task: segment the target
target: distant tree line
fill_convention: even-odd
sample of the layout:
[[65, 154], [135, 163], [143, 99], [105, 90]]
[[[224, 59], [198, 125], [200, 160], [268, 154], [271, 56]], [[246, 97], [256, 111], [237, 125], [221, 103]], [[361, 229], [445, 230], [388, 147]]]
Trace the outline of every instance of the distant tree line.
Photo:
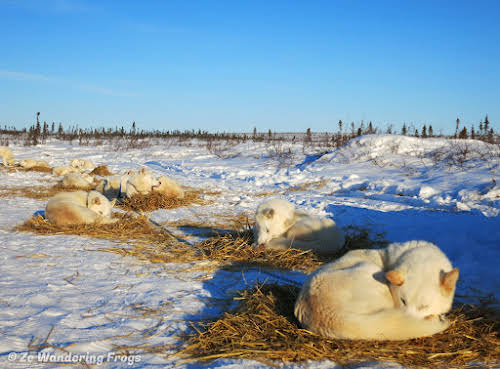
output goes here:
[[[80, 128], [76, 125], [64, 128], [62, 123], [50, 123], [40, 121], [40, 112], [37, 112], [35, 122], [28, 128], [0, 127], [0, 145], [8, 145], [9, 136], [17, 142], [21, 141], [27, 146], [45, 144], [48, 138], [71, 142], [76, 141], [83, 146], [91, 143], [121, 140], [128, 142], [127, 147], [140, 147], [142, 142], [149, 139], [175, 139], [182, 141], [197, 139], [209, 142], [219, 141], [244, 142], [250, 140], [256, 142], [286, 141], [290, 140], [294, 143], [302, 140], [304, 146], [320, 144], [326, 148], [340, 147], [353, 138], [363, 135], [379, 134], [384, 133], [391, 134], [395, 133], [391, 124], [384, 130], [375, 127], [370, 120], [367, 125], [363, 120], [358, 124], [352, 122], [346, 127], [342, 120], [338, 120], [338, 126], [332, 129], [332, 133], [313, 133], [309, 127], [304, 134], [296, 133], [277, 133], [269, 129], [267, 133], [259, 132], [254, 128], [252, 133], [209, 132], [205, 130], [139, 130], [133, 121], [130, 129], [125, 129], [124, 126], [112, 128]], [[479, 122], [478, 129], [472, 124], [469, 129], [457, 118], [455, 122], [455, 131], [453, 135], [436, 134], [431, 124], [425, 124], [419, 129], [413, 125], [403, 124], [399, 134], [424, 138], [441, 137], [460, 139], [476, 139], [491, 143], [499, 142], [499, 137], [495, 132], [487, 116]]]

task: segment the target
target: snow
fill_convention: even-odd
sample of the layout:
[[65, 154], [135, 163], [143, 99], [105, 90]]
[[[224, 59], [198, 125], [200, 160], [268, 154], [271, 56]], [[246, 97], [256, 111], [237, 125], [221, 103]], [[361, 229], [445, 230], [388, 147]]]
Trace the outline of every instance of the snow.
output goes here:
[[[379, 135], [358, 137], [341, 148], [322, 155], [300, 143], [284, 143], [279, 147], [263, 142], [226, 145], [222, 152], [208, 150], [205, 143], [194, 140], [182, 143], [157, 144], [143, 149], [118, 150], [110, 144], [95, 147], [53, 142], [35, 147], [11, 146], [16, 160], [31, 158], [47, 160], [51, 166], [68, 165], [70, 160], [77, 157], [108, 165], [114, 173], [147, 166], [157, 175], [169, 175], [184, 185], [212, 192], [210, 205], [195, 206], [152, 212], [151, 219], [157, 222], [196, 220], [215, 223], [218, 217], [246, 213], [250, 218], [264, 195], [285, 197], [299, 208], [324, 216], [333, 217], [341, 227], [353, 225], [369, 228], [373, 233], [384, 232], [387, 240], [395, 243], [419, 238], [436, 243], [461, 271], [457, 294], [491, 294], [500, 299], [500, 225], [499, 148], [473, 140], [454, 141], [436, 138], [423, 140], [411, 137]], [[298, 272], [269, 271], [246, 267], [239, 270], [204, 269], [200, 263], [185, 264], [145, 263], [131, 257], [124, 257], [99, 250], [116, 243], [97, 239], [65, 235], [45, 236], [17, 232], [12, 228], [46, 206], [44, 201], [9, 196], [1, 197], [0, 226], [0, 366], [12, 368], [53, 368], [61, 366], [36, 361], [37, 349], [42, 345], [41, 352], [106, 355], [122, 346], [163, 346], [162, 352], [141, 354], [138, 362], [103, 362], [99, 368], [161, 368], [176, 365], [182, 368], [203, 366], [213, 368], [259, 368], [267, 366], [251, 360], [220, 360], [210, 364], [182, 364], [175, 354], [179, 334], [189, 328], [187, 322], [216, 317], [234, 305], [232, 298], [239, 289], [253, 287], [257, 281], [302, 282], [306, 276]], [[57, 180], [49, 174], [32, 172], [9, 172], [0, 169], [0, 194], [10, 187], [53, 184]], [[287, 368], [333, 368], [333, 362], [309, 362], [283, 366]], [[365, 363], [354, 368], [402, 368], [395, 363]], [[276, 151], [287, 153], [291, 153], [285, 162], [276, 157]], [[193, 243], [202, 236], [186, 233], [186, 240]], [[34, 361], [21, 360], [24, 352], [35, 356]], [[16, 354], [16, 360], [9, 361], [9, 354]], [[189, 233], [193, 230], [185, 226], [182, 231]], [[53, 346], [43, 348], [43, 342]]]

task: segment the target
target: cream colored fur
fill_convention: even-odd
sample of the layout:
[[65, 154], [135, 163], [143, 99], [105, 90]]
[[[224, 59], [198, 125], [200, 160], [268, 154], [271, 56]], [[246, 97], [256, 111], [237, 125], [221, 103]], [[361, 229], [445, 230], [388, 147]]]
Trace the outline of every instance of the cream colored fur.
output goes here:
[[93, 169], [95, 166], [91, 161], [77, 158], [78, 159], [73, 159], [70, 164], [71, 164], [71, 167], [81, 170], [86, 169]]
[[87, 174], [73, 173], [68, 173], [62, 178], [61, 183], [63, 188], [77, 188], [87, 190], [92, 186], [93, 182], [93, 177]]
[[78, 169], [72, 167], [68, 167], [58, 166], [52, 169], [52, 174], [55, 176], [63, 176], [69, 173], [79, 172]]
[[338, 251], [343, 247], [345, 240], [343, 233], [336, 225], [334, 221], [328, 218], [321, 218], [295, 209], [294, 205], [285, 200], [279, 199], [271, 199], [265, 201], [258, 206], [255, 217], [254, 235], [255, 243], [255, 247], [264, 246], [265, 248], [283, 250], [290, 248], [290, 247], [305, 250], [312, 250], [322, 253], [332, 253]]
[[162, 176], [158, 178], [158, 186], [154, 186], [152, 189], [153, 192], [157, 192], [169, 197], [181, 199], [184, 198], [184, 191], [178, 183], [174, 180], [166, 176]]
[[[295, 314], [300, 323], [307, 329], [327, 337], [345, 339], [388, 340], [402, 340], [433, 335], [448, 328], [448, 321], [439, 315], [449, 311], [453, 297], [458, 270], [441, 261], [443, 253], [432, 244], [411, 241], [405, 244], [393, 244], [384, 250], [352, 250], [339, 259], [320, 268], [309, 276], [302, 288], [295, 305]], [[398, 270], [405, 270], [407, 280], [397, 287], [404, 291], [405, 305], [404, 309], [398, 302], [399, 294], [393, 294], [393, 288], [387, 278], [387, 274], [393, 271], [392, 266], [397, 266]], [[444, 300], [429, 301], [427, 297], [437, 294], [444, 296]], [[423, 315], [424, 310], [419, 310], [423, 303], [429, 305], [424, 311], [429, 315]], [[405, 253], [410, 250], [414, 250], [412, 255]], [[432, 266], [428, 268], [422, 264], [428, 263]], [[411, 279], [412, 283], [402, 287]], [[427, 284], [435, 279], [437, 283]], [[430, 252], [429, 245], [435, 250]], [[414, 311], [423, 312], [415, 315]], [[430, 275], [421, 275], [425, 272]]]
[[19, 162], [19, 164], [20, 166], [25, 169], [30, 169], [34, 167], [47, 167], [49, 166], [48, 162], [44, 161], [39, 161], [32, 159], [24, 159]]
[[13, 154], [11, 150], [6, 146], [0, 146], [0, 155], [2, 158], [2, 162], [4, 166], [6, 166], [13, 163]]
[[158, 186], [158, 181], [152, 176], [151, 172], [146, 170], [146, 168], [142, 168], [140, 172], [131, 176], [126, 183], [126, 188], [125, 193], [129, 198], [136, 194], [146, 195], [151, 193], [154, 187]]
[[431, 315], [438, 315], [449, 310], [452, 304], [457, 279], [459, 274], [458, 269], [453, 269], [451, 263], [444, 253], [434, 244], [424, 241], [410, 241], [403, 243], [393, 243], [383, 250], [387, 272], [386, 277], [390, 284], [391, 291], [397, 306], [404, 311], [416, 317], [422, 318]]
[[95, 191], [86, 192], [84, 191], [76, 191], [72, 192], [63, 192], [56, 195], [48, 201], [45, 212], [45, 217], [52, 223], [59, 226], [82, 224], [106, 224], [116, 222], [117, 219], [111, 219], [111, 210], [115, 202], [110, 202], [101, 194]]
[[139, 172], [133, 170], [129, 170], [122, 175], [109, 176], [101, 180], [95, 189], [101, 193], [109, 199], [119, 198], [126, 193], [126, 187], [128, 180], [131, 176], [135, 175]]

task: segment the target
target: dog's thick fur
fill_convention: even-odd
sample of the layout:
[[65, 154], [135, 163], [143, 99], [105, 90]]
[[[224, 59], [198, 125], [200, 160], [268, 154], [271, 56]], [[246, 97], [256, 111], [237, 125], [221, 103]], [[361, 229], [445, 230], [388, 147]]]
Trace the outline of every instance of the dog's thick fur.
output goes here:
[[87, 174], [73, 173], [69, 173], [65, 175], [61, 181], [62, 188], [77, 188], [87, 190], [93, 185], [94, 179], [93, 177]]
[[111, 219], [111, 213], [114, 202], [109, 202], [103, 195], [96, 191], [84, 192], [86, 191], [76, 191], [72, 192], [62, 192], [49, 199], [45, 211], [45, 217], [52, 223], [58, 226], [74, 225], [81, 224], [107, 224], [116, 222], [117, 219]]
[[73, 159], [70, 164], [71, 164], [71, 167], [81, 170], [86, 169], [93, 169], [95, 166], [91, 161], [77, 158], [78, 159]]
[[20, 166], [25, 169], [30, 169], [36, 167], [47, 167], [49, 166], [48, 162], [44, 161], [39, 161], [32, 159], [24, 159], [19, 162], [19, 164]]
[[155, 186], [152, 188], [153, 192], [157, 192], [162, 194], [168, 197], [181, 199], [184, 198], [184, 191], [178, 183], [174, 180], [166, 176], [162, 176], [158, 178], [158, 186]]
[[6, 146], [0, 146], [0, 155], [2, 158], [2, 162], [4, 166], [6, 166], [10, 164], [13, 164], [13, 154], [11, 150]]
[[444, 253], [434, 244], [424, 241], [410, 241], [403, 243], [393, 243], [384, 250], [386, 270], [386, 278], [390, 283], [391, 290], [396, 306], [415, 317], [421, 318], [431, 315], [438, 315], [448, 311], [451, 307], [459, 272], [452, 267], [451, 263]]
[[[440, 315], [450, 310], [459, 270], [451, 269], [451, 265], [444, 254], [435, 246], [426, 242], [411, 241], [404, 244], [393, 244], [382, 250], [352, 250], [336, 261], [323, 266], [309, 276], [302, 288], [295, 305], [295, 315], [304, 328], [330, 338], [377, 340], [402, 340], [433, 335], [448, 328], [448, 321]], [[397, 282], [398, 291], [394, 289], [393, 282]], [[402, 280], [396, 279], [401, 271]]]
[[125, 195], [126, 191], [127, 183], [130, 177], [137, 174], [138, 172], [133, 170], [129, 170], [122, 175], [109, 176], [100, 181], [96, 187], [96, 190], [100, 192], [109, 199], [118, 199]]
[[343, 233], [336, 225], [334, 221], [328, 218], [321, 218], [295, 209], [294, 205], [287, 201], [282, 199], [271, 199], [265, 201], [258, 206], [255, 217], [254, 236], [256, 247], [262, 247], [272, 249], [284, 250], [291, 247], [306, 250], [312, 250], [321, 253], [333, 253], [339, 250], [343, 247], [345, 240]]
[[[146, 195], [151, 193], [153, 191], [153, 187], [158, 187], [158, 181], [152, 176], [151, 172], [146, 170], [146, 168], [142, 168], [138, 173], [130, 176], [126, 183], [125, 195], [129, 198], [136, 194]], [[124, 192], [122, 188], [122, 193]]]
[[52, 169], [52, 174], [55, 176], [63, 176], [70, 173], [75, 173], [80, 171], [76, 168], [70, 167], [57, 166]]

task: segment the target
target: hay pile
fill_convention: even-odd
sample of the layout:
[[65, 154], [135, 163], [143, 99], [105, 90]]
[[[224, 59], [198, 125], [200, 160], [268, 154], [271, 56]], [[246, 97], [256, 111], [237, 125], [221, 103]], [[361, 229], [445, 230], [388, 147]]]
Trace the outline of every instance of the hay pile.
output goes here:
[[[107, 247], [99, 250], [124, 255], [133, 256], [141, 260], [154, 263], [159, 262], [195, 262], [203, 260], [218, 262], [213, 264], [212, 268], [223, 266], [234, 268], [243, 265], [292, 270], [312, 271], [324, 263], [333, 260], [349, 250], [357, 248], [365, 248], [374, 247], [379, 240], [369, 240], [366, 230], [357, 230], [348, 232], [346, 247], [337, 254], [322, 256], [317, 255], [310, 251], [291, 249], [282, 251], [274, 250], [255, 250], [251, 245], [253, 241], [251, 230], [239, 232], [231, 232], [215, 236], [204, 241], [191, 245], [182, 242], [170, 235], [163, 241], [161, 237], [157, 239], [155, 235], [151, 240], [153, 246], [146, 243], [131, 242], [133, 246]], [[104, 238], [101, 231], [97, 233], [88, 230], [89, 226], [82, 229], [78, 228], [78, 233], [73, 229], [68, 230], [69, 234], [79, 234]], [[133, 237], [137, 232], [131, 228], [129, 237], [125, 235], [124, 239], [135, 240], [139, 237]], [[160, 229], [149, 224], [143, 225], [148, 226], [160, 233]], [[50, 231], [57, 233], [59, 229], [52, 226]], [[138, 217], [142, 219], [146, 224], [146, 217]], [[120, 234], [120, 227], [116, 230]]]
[[[0, 197], [25, 197], [35, 199], [44, 200], [49, 198], [61, 192], [68, 192], [82, 190], [81, 188], [63, 187], [61, 183], [59, 182], [54, 185], [49, 187], [40, 185], [32, 186], [8, 187], [0, 187]], [[87, 190], [92, 190], [96, 186], [90, 185]]]
[[282, 251], [276, 250], [256, 250], [251, 246], [253, 241], [253, 236], [251, 231], [247, 230], [242, 232], [228, 233], [214, 237], [196, 244], [202, 258], [206, 259], [219, 261], [223, 264], [239, 263], [241, 264], [258, 265], [270, 268], [275, 268], [297, 270], [313, 270], [323, 263], [315, 254], [310, 251], [291, 249]]
[[114, 174], [108, 170], [110, 169], [106, 166], [108, 165], [100, 165], [96, 167], [90, 172], [90, 175], [106, 176], [110, 176]]
[[104, 224], [100, 225], [94, 224], [85, 224], [66, 226], [56, 226], [40, 216], [33, 217], [15, 228], [16, 230], [30, 232], [45, 235], [58, 235], [63, 234], [84, 236], [107, 239], [118, 242], [125, 242], [130, 240], [158, 244], [168, 244], [174, 242], [175, 238], [166, 232], [154, 226], [143, 216], [138, 217], [131, 214], [126, 214], [114, 213], [113, 216], [121, 219], [117, 222], [112, 224]]
[[184, 206], [188, 206], [193, 204], [206, 205], [211, 202], [200, 197], [201, 191], [189, 190], [185, 192], [184, 198], [181, 199], [169, 197], [159, 193], [153, 193], [145, 195], [138, 194], [123, 200], [119, 207], [127, 211], [133, 211], [144, 212], [153, 211], [159, 209], [172, 209]]
[[354, 249], [365, 249], [378, 248], [386, 245], [387, 241], [383, 238], [383, 234], [377, 234], [372, 238], [368, 230], [358, 227], [351, 226], [344, 229], [346, 240], [344, 248], [335, 254], [325, 255], [318, 255], [311, 251], [307, 251], [295, 249], [290, 249], [282, 251], [278, 250], [256, 250], [251, 246], [253, 242], [253, 235], [250, 229], [240, 232], [233, 232], [220, 235], [201, 242], [196, 245], [205, 259], [216, 260], [226, 264], [233, 262], [254, 265], [258, 265], [270, 268], [275, 268], [295, 270], [312, 271], [324, 263], [338, 258], [347, 252]]
[[0, 169], [5, 170], [10, 173], [13, 172], [21, 171], [26, 172], [32, 171], [46, 173], [51, 173], [53, 168], [41, 166], [36, 166], [29, 168], [24, 168], [20, 166], [8, 166], [6, 167], [0, 164]]
[[229, 213], [219, 213], [215, 218], [211, 213], [193, 212], [189, 218], [175, 220], [162, 223], [170, 228], [181, 228], [197, 230], [205, 230], [209, 231], [207, 237], [212, 237], [217, 236], [222, 233], [226, 233], [229, 231], [237, 232], [251, 227], [248, 214], [244, 212], [237, 214]]
[[357, 363], [369, 360], [384, 361], [394, 361], [407, 366], [436, 368], [441, 367], [463, 367], [473, 361], [490, 364], [500, 364], [500, 339], [499, 335], [500, 323], [498, 313], [487, 306], [469, 306], [463, 305], [450, 313], [451, 325], [445, 332], [430, 337], [403, 341], [381, 341], [343, 340], [327, 339], [300, 328], [293, 314], [294, 303], [299, 291], [298, 287], [269, 284], [243, 292], [239, 298], [242, 302], [235, 312], [225, 314], [216, 321], [195, 327], [196, 333], [186, 336], [186, 345], [177, 355], [184, 356], [186, 362], [212, 360], [224, 358], [253, 359], [275, 366], [276, 362], [301, 362], [311, 360], [331, 360], [341, 364]]
[[103, 225], [81, 225], [58, 227], [52, 224], [41, 217], [33, 217], [15, 229], [46, 235], [53, 234], [68, 234], [108, 239], [118, 242], [126, 242], [133, 245], [107, 247], [100, 250], [122, 255], [133, 256], [141, 260], [154, 263], [161, 262], [194, 262], [202, 260], [216, 261], [213, 267], [219, 265], [232, 266], [236, 264], [293, 270], [312, 271], [324, 263], [336, 259], [348, 251], [357, 248], [373, 248], [385, 243], [382, 239], [370, 239], [368, 231], [360, 228], [351, 228], [346, 231], [346, 246], [338, 253], [330, 255], [317, 255], [311, 251], [294, 249], [282, 250], [256, 250], [252, 247], [253, 239], [252, 232], [248, 229], [238, 232], [230, 232], [219, 234], [204, 241], [191, 245], [182, 242], [163, 228], [151, 224], [145, 216], [135, 216], [129, 213], [125, 214], [116, 213], [112, 216], [121, 218], [118, 223]]
[[20, 170], [25, 171], [33, 171], [45, 173], [52, 173], [52, 168], [48, 167], [40, 166], [33, 166], [35, 167], [27, 168], [19, 168]]

